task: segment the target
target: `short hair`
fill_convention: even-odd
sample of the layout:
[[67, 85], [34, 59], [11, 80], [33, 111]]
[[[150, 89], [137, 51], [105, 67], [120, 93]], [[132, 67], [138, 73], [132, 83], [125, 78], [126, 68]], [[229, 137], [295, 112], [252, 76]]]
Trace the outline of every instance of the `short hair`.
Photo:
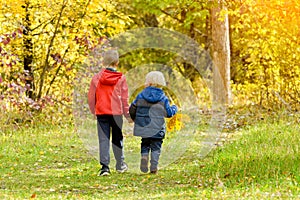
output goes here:
[[107, 50], [107, 51], [103, 53], [103, 65], [106, 66], [112, 66], [116, 65], [119, 61], [119, 55], [117, 50]]
[[166, 86], [166, 83], [163, 73], [159, 71], [153, 71], [149, 72], [146, 76], [145, 85], [157, 85]]

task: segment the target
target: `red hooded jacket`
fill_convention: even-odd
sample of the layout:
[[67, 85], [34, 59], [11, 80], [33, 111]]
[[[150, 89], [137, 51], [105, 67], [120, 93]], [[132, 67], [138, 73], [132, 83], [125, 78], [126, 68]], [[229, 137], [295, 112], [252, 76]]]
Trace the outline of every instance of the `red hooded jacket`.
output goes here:
[[104, 68], [97, 74], [93, 77], [90, 86], [88, 94], [88, 102], [91, 113], [97, 115], [123, 115], [127, 118], [129, 117], [128, 92], [128, 87], [126, 81], [126, 77], [122, 73], [109, 70]]

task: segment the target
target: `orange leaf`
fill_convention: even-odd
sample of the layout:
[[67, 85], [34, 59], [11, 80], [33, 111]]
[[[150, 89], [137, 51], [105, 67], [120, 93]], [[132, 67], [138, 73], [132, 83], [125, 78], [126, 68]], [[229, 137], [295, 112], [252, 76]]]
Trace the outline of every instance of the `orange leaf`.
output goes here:
[[34, 194], [32, 194], [30, 198], [32, 199], [37, 198], [35, 197], [37, 196], [35, 192]]

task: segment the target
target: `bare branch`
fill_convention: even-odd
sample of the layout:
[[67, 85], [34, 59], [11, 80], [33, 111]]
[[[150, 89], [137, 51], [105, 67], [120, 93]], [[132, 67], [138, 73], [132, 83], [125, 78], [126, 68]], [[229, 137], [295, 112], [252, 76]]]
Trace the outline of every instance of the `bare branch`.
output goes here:
[[53, 47], [54, 40], [56, 36], [60, 22], [61, 19], [63, 14], [63, 10], [65, 9], [67, 4], [67, 0], [64, 0], [59, 14], [57, 22], [55, 28], [54, 33], [50, 41], [50, 42], [47, 53], [45, 60], [45, 65], [44, 63], [43, 69], [41, 74], [41, 78], [39, 86], [39, 91], [37, 97], [40, 98], [42, 94], [42, 90], [44, 82], [44, 77], [49, 67], [49, 60], [51, 49], [52, 45]]
[[33, 31], [37, 29], [43, 25], [45, 26], [43, 27], [45, 27], [56, 19], [56, 17], [51, 18], [53, 19], [46, 20], [38, 25], [34, 28], [31, 29], [31, 31]]
[[46, 93], [46, 95], [48, 95], [51, 87], [55, 80], [62, 66], [63, 62], [64, 59], [69, 49], [69, 45], [68, 47], [65, 51], [63, 56], [61, 60], [62, 60], [58, 68], [57, 68], [56, 72], [49, 85], [49, 87]]

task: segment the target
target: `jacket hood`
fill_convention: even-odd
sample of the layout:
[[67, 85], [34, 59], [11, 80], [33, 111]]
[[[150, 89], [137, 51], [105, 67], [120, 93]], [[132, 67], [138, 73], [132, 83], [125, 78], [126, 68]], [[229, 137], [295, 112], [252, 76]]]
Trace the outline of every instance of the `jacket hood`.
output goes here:
[[119, 80], [122, 76], [123, 75], [122, 73], [109, 70], [106, 69], [102, 72], [100, 80], [101, 84], [106, 85], [115, 85]]
[[164, 96], [164, 93], [162, 89], [157, 88], [149, 86], [150, 87], [145, 88], [142, 92], [141, 94], [143, 98], [147, 101], [151, 103], [155, 103], [163, 100]]

